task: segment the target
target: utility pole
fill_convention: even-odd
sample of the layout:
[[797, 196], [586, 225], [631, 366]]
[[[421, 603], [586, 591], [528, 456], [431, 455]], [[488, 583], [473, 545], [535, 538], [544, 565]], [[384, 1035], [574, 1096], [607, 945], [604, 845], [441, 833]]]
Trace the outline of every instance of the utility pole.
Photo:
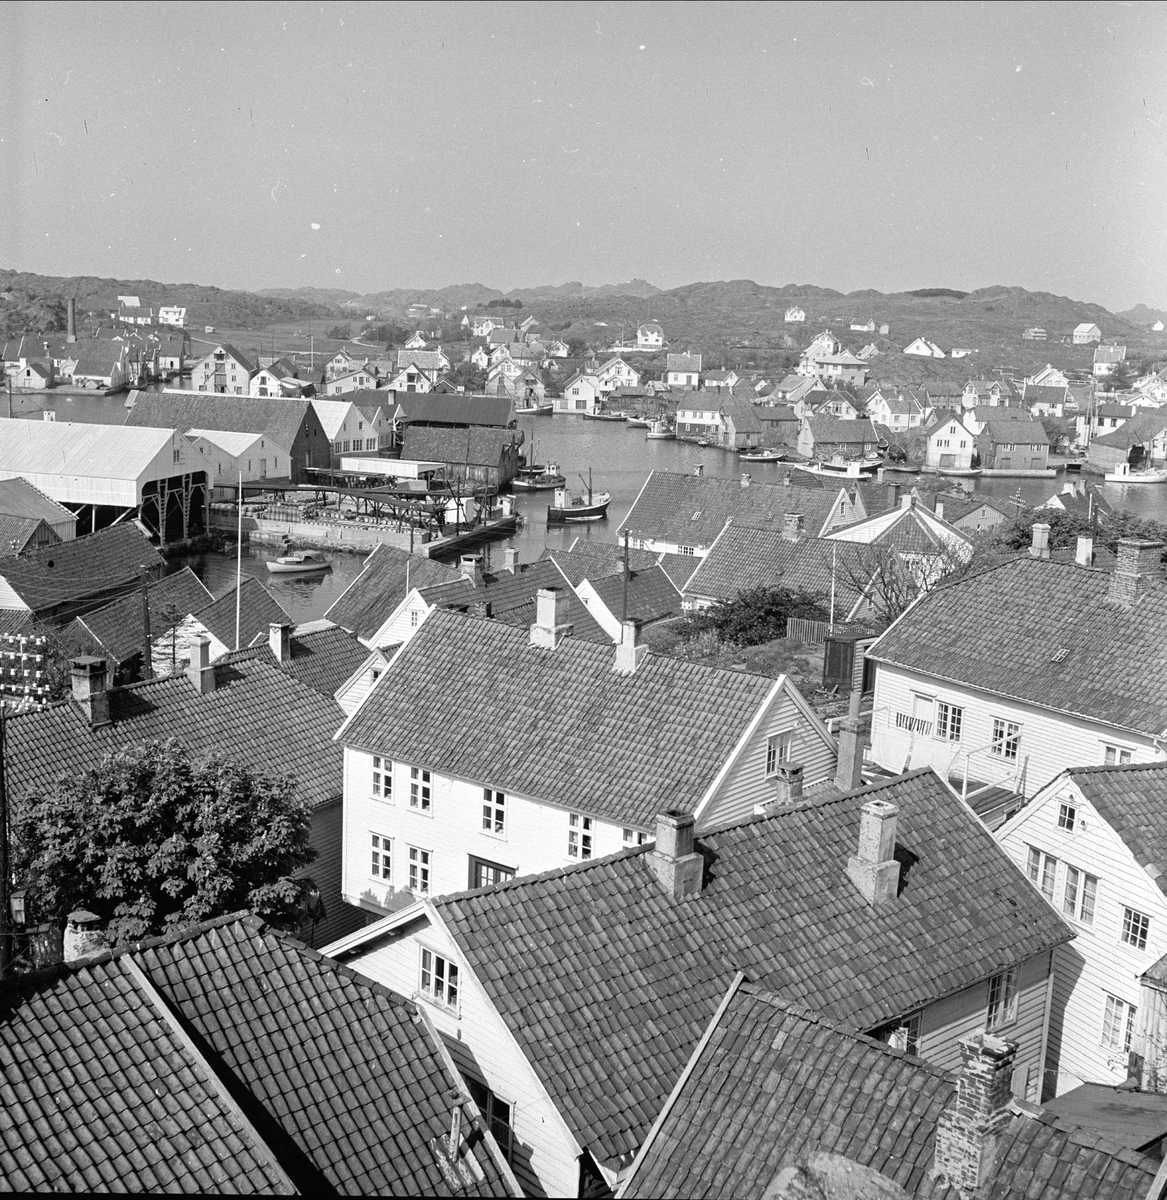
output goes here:
[[147, 567], [144, 563], [140, 565], [143, 635], [142, 652], [143, 656], [142, 671], [143, 680], [153, 679], [151, 626], [148, 593]]
[[12, 958], [12, 943], [10, 917], [11, 887], [11, 872], [9, 850], [9, 822], [6, 771], [6, 698], [0, 696], [0, 979], [8, 975]]
[[629, 530], [625, 527], [624, 534], [624, 554], [621, 622], [622, 626], [627, 619], [628, 597], [628, 587], [630, 574], [629, 557]]

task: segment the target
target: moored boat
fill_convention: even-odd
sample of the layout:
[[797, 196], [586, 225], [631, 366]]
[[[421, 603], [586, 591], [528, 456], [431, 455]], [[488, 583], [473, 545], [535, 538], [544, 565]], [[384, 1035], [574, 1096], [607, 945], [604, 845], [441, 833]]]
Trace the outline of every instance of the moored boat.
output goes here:
[[626, 415], [626, 422], [629, 426], [645, 428], [651, 428], [655, 421], [649, 417], [643, 417], [632, 415]]
[[550, 462], [546, 464], [520, 468], [518, 473], [512, 481], [512, 488], [516, 490], [531, 491], [553, 490], [566, 485], [566, 479], [560, 472], [557, 464]]
[[327, 571], [331, 570], [331, 565], [320, 551], [306, 550], [288, 554], [266, 562], [266, 568], [269, 573], [290, 574], [298, 574]]
[[823, 477], [833, 477], [847, 479], [864, 479], [874, 475], [881, 464], [880, 459], [850, 459], [837, 455], [829, 459], [806, 463], [794, 463], [795, 468]]
[[515, 404], [514, 411], [516, 415], [550, 415], [553, 411], [553, 401], [548, 400], [543, 402], [535, 402], [523, 405]]
[[941, 476], [963, 478], [976, 478], [981, 476], [983, 472], [981, 468], [977, 467], [961, 468], [949, 468], [939, 467], [936, 472]]
[[781, 451], [773, 449], [746, 449], [739, 451], [739, 460], [745, 462], [780, 462], [785, 461], [786, 455]]
[[1106, 473], [1104, 477], [1105, 482], [1137, 484], [1159, 484], [1167, 482], [1167, 469], [1133, 469], [1129, 463], [1121, 463], [1114, 470]]
[[623, 411], [617, 412], [604, 412], [588, 413], [586, 412], [582, 414], [585, 420], [607, 421], [614, 421], [625, 422], [627, 418], [627, 414]]
[[596, 521], [607, 517], [611, 496], [608, 492], [594, 493], [591, 484], [591, 473], [589, 468], [589, 478], [586, 484], [586, 492], [572, 496], [565, 486], [557, 489], [553, 504], [547, 508], [547, 524], [559, 524]]
[[647, 440], [673, 440], [676, 436], [675, 432], [666, 419], [660, 419], [651, 423], [645, 436]]

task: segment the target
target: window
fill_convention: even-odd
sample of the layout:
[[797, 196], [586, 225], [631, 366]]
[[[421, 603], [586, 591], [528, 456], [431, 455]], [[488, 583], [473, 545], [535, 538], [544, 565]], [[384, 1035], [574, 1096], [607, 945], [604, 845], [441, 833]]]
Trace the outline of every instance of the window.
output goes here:
[[921, 1014], [915, 1013], [901, 1020], [893, 1022], [874, 1031], [871, 1036], [875, 1039], [884, 1043], [892, 1048], [914, 1055], [918, 1055], [921, 1020]]
[[937, 707], [936, 730], [936, 737], [940, 740], [956, 742], [960, 741], [963, 721], [963, 708], [944, 702], [938, 702]]
[[986, 1020], [986, 1029], [990, 1031], [1015, 1021], [1017, 1016], [1017, 1002], [1016, 969], [1012, 968], [991, 978], [989, 982], [989, 999]]
[[500, 791], [494, 791], [489, 788], [483, 788], [482, 829], [496, 835], [503, 835], [505, 831], [505, 795]]
[[678, 548], [678, 554], [685, 556], [695, 556], [696, 552], [695, 547], [690, 546], [680, 545]]
[[499, 1099], [492, 1091], [483, 1084], [467, 1076], [468, 1088], [472, 1099], [479, 1109], [504, 1157], [510, 1161], [513, 1140], [512, 1123], [512, 1105]]
[[1124, 911], [1122, 931], [1122, 941], [1127, 944], [1139, 950], [1145, 950], [1148, 942], [1150, 917], [1130, 908], [1125, 906]]
[[1028, 865], [1027, 869], [1029, 877], [1040, 889], [1047, 899], [1053, 902], [1054, 897], [1057, 866], [1058, 860], [1048, 855], [1034, 847], [1030, 846], [1028, 850]]
[[371, 854], [370, 877], [389, 884], [391, 877], [391, 859], [392, 843], [391, 839], [380, 834], [371, 833]]
[[1129, 765], [1132, 760], [1132, 754], [1131, 750], [1104, 744], [1104, 765]]
[[1067, 864], [1063, 896], [1063, 910], [1067, 915], [1088, 926], [1093, 924], [1097, 895], [1098, 879]]
[[592, 818], [579, 813], [569, 813], [568, 856], [575, 859], [587, 860], [591, 858], [593, 845], [592, 834]]
[[418, 895], [428, 895], [430, 891], [430, 877], [431, 855], [430, 851], [411, 846], [409, 846], [409, 890]]
[[470, 866], [468, 887], [473, 888], [480, 888], [504, 883], [515, 877], [517, 871], [513, 868], [474, 856], [470, 856], [469, 860]]
[[786, 730], [770, 735], [767, 740], [766, 757], [766, 768], [765, 773], [768, 778], [777, 772], [778, 766], [791, 762], [794, 736], [794, 730]]
[[1076, 828], [1076, 806], [1063, 802], [1059, 804], [1058, 827], [1063, 830], [1072, 831]]
[[429, 812], [431, 808], [431, 774], [429, 770], [411, 767], [410, 798], [410, 807], [423, 812]]
[[459, 991], [459, 972], [457, 966], [445, 958], [425, 948], [420, 949], [420, 991], [426, 997], [445, 1007], [456, 1009]]
[[628, 827], [624, 827], [622, 831], [623, 844], [627, 847], [644, 845], [646, 842], [652, 840], [649, 834], [642, 831], [638, 831]]
[[410, 611], [410, 627], [415, 628], [418, 626], [420, 618], [420, 614], [418, 610], [414, 609]]
[[994, 717], [992, 731], [991, 754], [1012, 761], [1018, 760], [1019, 746], [1021, 728], [1019, 724]]
[[1101, 1043], [1104, 1048], [1121, 1053], [1128, 1053], [1131, 1047], [1137, 1008], [1122, 999], [1107, 994], [1106, 998]]
[[180, 464], [181, 460], [181, 450], [177, 448], [173, 450], [173, 464]]
[[392, 799], [392, 762], [379, 756], [374, 755], [372, 759], [372, 770], [371, 793], [374, 798], [388, 800]]

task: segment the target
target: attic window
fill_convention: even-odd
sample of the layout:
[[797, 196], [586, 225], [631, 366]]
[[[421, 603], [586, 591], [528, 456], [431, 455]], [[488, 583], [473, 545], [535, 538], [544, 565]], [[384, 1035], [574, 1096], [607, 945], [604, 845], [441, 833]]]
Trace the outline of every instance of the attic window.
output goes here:
[[691, 521], [696, 521], [700, 518], [701, 514], [701, 510], [698, 510], [693, 513], [691, 517]]
[[1061, 647], [1054, 653], [1050, 661], [1054, 663], [1060, 663], [1065, 661], [1069, 653], [1069, 648], [1065, 647]]

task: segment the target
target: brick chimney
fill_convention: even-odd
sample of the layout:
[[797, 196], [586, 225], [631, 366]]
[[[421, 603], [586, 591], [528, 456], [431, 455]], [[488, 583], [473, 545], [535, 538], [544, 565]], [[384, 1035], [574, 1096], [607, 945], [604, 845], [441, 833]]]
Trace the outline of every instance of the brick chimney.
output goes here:
[[749, 488], [751, 484], [751, 475], [748, 473], [742, 473], [740, 483], [741, 489]]
[[487, 601], [475, 601], [470, 605], [469, 610], [471, 615], [484, 619], [492, 619], [493, 615], [493, 607], [491, 602]]
[[647, 655], [647, 646], [640, 641], [640, 622], [634, 618], [622, 621], [621, 638], [616, 647], [615, 668], [616, 672], [622, 674], [633, 674]]
[[82, 710], [91, 728], [100, 728], [111, 724], [107, 686], [107, 666], [104, 659], [92, 656], [81, 656], [71, 660], [71, 697]]
[[840, 720], [838, 739], [838, 752], [835, 784], [841, 791], [850, 791], [863, 786], [862, 775], [864, 741], [860, 733], [860, 717], [859, 713], [861, 694], [857, 689], [850, 693], [848, 714]]
[[665, 892], [675, 899], [698, 895], [702, 887], [704, 863], [702, 856], [694, 850], [694, 816], [678, 810], [667, 810], [656, 817], [656, 839], [654, 849], [648, 853], [648, 862]]
[[1032, 541], [1028, 551], [1031, 557], [1042, 559], [1050, 558], [1049, 541], [1050, 525], [1038, 522], [1032, 526]]
[[108, 948], [108, 942], [100, 918], [91, 912], [84, 910], [76, 910], [68, 913], [63, 937], [62, 952], [63, 961], [67, 963], [100, 953]]
[[945, 505], [943, 500], [937, 498], [935, 502], [934, 512], [936, 517], [941, 520], [944, 520]]
[[897, 482], [891, 482], [887, 484], [886, 494], [888, 510], [898, 509], [900, 498], [900, 484]]
[[803, 784], [804, 768], [802, 764], [787, 763], [778, 765], [772, 779], [774, 790], [774, 797], [770, 803], [776, 806], [782, 806], [800, 803], [803, 797]]
[[804, 530], [804, 515], [800, 513], [788, 513], [784, 513], [782, 534], [783, 540], [793, 542], [797, 541], [802, 537]]
[[197, 691], [204, 695], [214, 691], [216, 684], [214, 668], [210, 664], [210, 640], [204, 635], [195, 638], [191, 645], [191, 655], [187, 670], [188, 678]]
[[694, 475], [699, 477], [703, 476], [704, 470], [704, 464], [697, 464], [694, 468]]
[[269, 644], [271, 651], [277, 662], [281, 663], [290, 661], [292, 654], [291, 638], [293, 626], [289, 623], [272, 622], [269, 626]]
[[1108, 600], [1122, 607], [1131, 608], [1147, 583], [1161, 578], [1161, 565], [1160, 560], [1163, 542], [1134, 539], [1119, 539], [1117, 546], [1117, 565], [1110, 577]]
[[459, 563], [459, 569], [462, 575], [466, 578], [476, 587], [482, 586], [483, 580], [483, 558], [479, 555], [461, 555]]
[[957, 1096], [941, 1115], [937, 1125], [933, 1176], [960, 1190], [962, 1195], [973, 1193], [987, 1183], [996, 1154], [999, 1139], [1011, 1119], [1011, 1080], [1017, 1044], [981, 1031], [960, 1040], [962, 1064], [957, 1076]]
[[869, 905], [874, 906], [892, 901], [896, 898], [901, 868], [894, 858], [899, 807], [884, 801], [874, 800], [863, 804], [861, 811], [858, 853], [848, 859], [847, 874]]
[[510, 573], [515, 574], [518, 566], [519, 556], [519, 550], [513, 547], [508, 547], [504, 549], [504, 569]]
[[530, 644], [544, 649], [555, 649], [565, 637], [572, 633], [574, 627], [567, 619], [569, 607], [569, 596], [565, 589], [553, 587], [538, 589], [536, 596], [536, 619], [530, 629]]
[[1094, 558], [1093, 537], [1087, 536], [1079, 536], [1077, 539], [1075, 562], [1080, 565], [1087, 566], [1093, 565]]

